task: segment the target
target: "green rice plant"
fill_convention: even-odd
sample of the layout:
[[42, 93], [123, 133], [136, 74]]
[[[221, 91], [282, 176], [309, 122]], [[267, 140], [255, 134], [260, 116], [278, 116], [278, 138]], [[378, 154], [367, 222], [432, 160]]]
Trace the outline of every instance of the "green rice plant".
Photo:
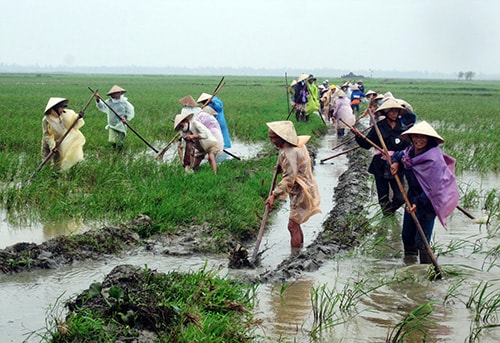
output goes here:
[[486, 195], [483, 207], [487, 212], [487, 216], [488, 218], [486, 224], [489, 224], [491, 219], [494, 218], [500, 218], [500, 198], [498, 194], [496, 189], [491, 189]]
[[451, 299], [459, 299], [460, 294], [458, 292], [459, 289], [463, 286], [465, 279], [460, 279], [460, 280], [452, 284], [449, 288], [443, 300], [443, 304], [447, 304], [453, 300]]
[[470, 333], [466, 340], [469, 342], [476, 342], [483, 331], [498, 328], [500, 327], [499, 317], [500, 307], [500, 291], [498, 288], [492, 289], [492, 285], [488, 282], [481, 281], [476, 287], [472, 289], [468, 300], [465, 307], [474, 311], [474, 315], [470, 325]]
[[433, 302], [429, 302], [419, 306], [414, 309], [401, 321], [393, 327], [388, 334], [386, 340], [387, 343], [400, 343], [409, 341], [416, 342], [426, 342], [429, 338], [429, 330], [435, 326], [435, 323], [429, 318], [433, 312]]
[[311, 300], [313, 315], [313, 328], [310, 334], [312, 337], [316, 337], [320, 332], [336, 325], [340, 325], [346, 321], [343, 317], [337, 314], [337, 311], [340, 304], [341, 296], [336, 292], [336, 288], [329, 289], [327, 283], [311, 289]]
[[500, 256], [500, 245], [496, 245], [487, 251], [486, 252], [483, 263], [482, 264], [482, 269], [488, 271], [486, 272], [490, 272], [494, 267], [498, 267], [498, 265], [497, 261], [499, 260]]
[[480, 192], [475, 188], [469, 186], [471, 185], [465, 185], [465, 190], [463, 184], [460, 184], [460, 194], [462, 194], [462, 198], [461, 202], [462, 202], [464, 207], [468, 208], [472, 208], [477, 206], [480, 202]]

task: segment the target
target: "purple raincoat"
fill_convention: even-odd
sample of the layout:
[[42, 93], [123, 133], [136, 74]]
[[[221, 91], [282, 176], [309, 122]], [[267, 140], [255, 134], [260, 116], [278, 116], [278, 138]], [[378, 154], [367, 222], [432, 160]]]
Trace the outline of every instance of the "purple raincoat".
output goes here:
[[438, 146], [431, 148], [423, 153], [411, 158], [409, 154], [413, 146], [406, 148], [402, 160], [405, 168], [412, 169], [414, 174], [426, 195], [429, 199], [437, 216], [444, 228], [446, 228], [446, 219], [458, 205], [459, 192], [454, 173], [455, 167], [455, 159], [443, 153]]

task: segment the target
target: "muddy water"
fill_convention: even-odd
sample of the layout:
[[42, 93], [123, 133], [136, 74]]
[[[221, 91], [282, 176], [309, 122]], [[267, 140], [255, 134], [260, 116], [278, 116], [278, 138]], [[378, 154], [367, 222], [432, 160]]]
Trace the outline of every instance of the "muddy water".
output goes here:
[[[491, 265], [479, 251], [486, 251], [500, 244], [499, 233], [487, 240], [488, 229], [483, 224], [478, 224], [456, 211], [450, 219], [448, 232], [436, 223], [435, 243], [440, 247], [446, 247], [451, 242], [463, 241], [471, 243], [447, 255], [439, 257], [439, 263], [444, 270], [452, 269], [459, 272], [458, 276], [435, 282], [426, 281], [425, 267], [418, 265], [406, 265], [397, 253], [401, 249], [399, 217], [387, 226], [383, 222], [376, 237], [384, 236], [385, 240], [373, 248], [372, 240], [351, 252], [341, 254], [314, 273], [304, 273], [301, 277], [286, 284], [264, 284], [259, 287], [255, 315], [263, 322], [254, 332], [263, 338], [258, 341], [267, 342], [288, 341], [309, 342], [313, 323], [310, 295], [311, 289], [324, 285], [339, 292], [347, 285], [364, 282], [381, 286], [356, 300], [355, 305], [348, 312], [335, 311], [335, 323], [342, 323], [322, 332], [316, 342], [384, 342], [389, 331], [410, 311], [425, 302], [434, 301], [434, 313], [430, 319], [437, 324], [431, 332], [431, 342], [463, 342], [469, 334], [474, 313], [464, 306], [472, 290], [481, 280], [489, 281], [498, 292], [500, 287], [498, 263]], [[286, 225], [288, 217], [288, 202], [279, 211], [271, 216], [261, 246], [264, 251], [261, 266], [256, 270], [227, 270], [227, 256], [174, 257], [138, 250], [102, 261], [87, 261], [57, 270], [41, 271], [11, 275], [0, 275], [0, 330], [3, 342], [20, 342], [27, 338], [26, 333], [45, 327], [46, 310], [58, 300], [63, 301], [87, 288], [93, 281], [100, 281], [117, 265], [126, 263], [153, 268], [164, 272], [197, 270], [207, 263], [207, 268], [220, 270], [220, 274], [238, 278], [242, 273], [258, 273], [273, 269], [291, 253]], [[333, 190], [340, 175], [346, 168], [346, 156], [341, 156], [320, 165], [319, 160], [335, 154], [330, 149], [336, 142], [335, 136], [326, 136], [316, 158], [315, 174], [320, 187], [323, 213], [314, 216], [304, 226], [305, 246], [311, 243], [321, 229], [321, 224], [332, 207]], [[77, 223], [60, 224], [58, 230], [46, 225], [34, 225], [26, 230], [13, 228], [4, 222], [0, 229], [1, 244], [6, 247], [19, 241], [43, 241], [56, 235], [82, 229]], [[498, 186], [498, 177], [493, 175], [481, 176], [469, 172], [460, 178], [476, 188], [491, 189]], [[486, 332], [479, 342], [500, 342], [499, 330]], [[443, 305], [443, 299], [450, 288], [463, 279], [462, 283], [452, 300]], [[412, 279], [389, 283], [396, 276], [412, 275]], [[479, 210], [471, 211], [478, 218], [485, 215]], [[57, 310], [57, 317], [64, 317], [62, 310]], [[28, 340], [36, 342], [41, 340], [35, 336]], [[241, 154], [243, 149], [233, 149]], [[5, 234], [6, 226], [11, 233]]]

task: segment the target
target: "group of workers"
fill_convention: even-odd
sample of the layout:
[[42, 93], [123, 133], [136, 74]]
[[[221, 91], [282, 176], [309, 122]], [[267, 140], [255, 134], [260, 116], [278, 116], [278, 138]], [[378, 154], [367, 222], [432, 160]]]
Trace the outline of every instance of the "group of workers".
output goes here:
[[[419, 256], [420, 263], [431, 263], [413, 216], [415, 215], [423, 229], [428, 243], [431, 239], [436, 215], [444, 227], [446, 219], [458, 204], [458, 189], [454, 174], [454, 160], [442, 152], [439, 147], [445, 140], [425, 121], [417, 122], [412, 106], [402, 99], [397, 99], [389, 92], [382, 94], [370, 91], [365, 94], [363, 89], [358, 102], [353, 104], [346, 92], [353, 93], [350, 84], [345, 84], [341, 87], [329, 86], [321, 97], [313, 91], [315, 78], [308, 74], [301, 74], [293, 88], [293, 109], [297, 121], [307, 121], [309, 117], [307, 106], [311, 94], [318, 99], [317, 105], [312, 106], [313, 112], [321, 106], [321, 110], [329, 121], [334, 121], [338, 127], [337, 134], [340, 138], [345, 134], [344, 129], [350, 128], [359, 146], [366, 149], [374, 148], [374, 154], [368, 170], [374, 176], [379, 204], [384, 215], [392, 215], [408, 200], [403, 220], [402, 237], [405, 257]], [[305, 145], [311, 136], [297, 136], [293, 121], [286, 120], [267, 123], [270, 140], [279, 151], [277, 167], [282, 178], [265, 201], [266, 206], [273, 206], [275, 199], [281, 200], [290, 197], [290, 211], [288, 225], [292, 249], [302, 248], [304, 241], [301, 225], [313, 215], [321, 212], [319, 189], [312, 172], [312, 161]], [[231, 146], [222, 103], [216, 96], [203, 92], [196, 101], [190, 94], [178, 100], [183, 107], [174, 120], [174, 128], [181, 137], [178, 147], [185, 172], [190, 173], [199, 168], [201, 161], [207, 156], [213, 172], [217, 173], [216, 154]], [[49, 98], [43, 120], [42, 158], [52, 152], [61, 170], [66, 170], [83, 158], [84, 137], [78, 129], [85, 123], [74, 111], [67, 109], [68, 100], [64, 98]], [[106, 94], [111, 98], [104, 100], [95, 92], [97, 108], [108, 114], [108, 141], [115, 149], [122, 149], [126, 134], [126, 123], [134, 117], [134, 108], [124, 95], [126, 90], [116, 85]], [[357, 121], [351, 107], [361, 104], [364, 98], [368, 102], [367, 109], [358, 119], [370, 114], [372, 126], [366, 136], [355, 126]], [[398, 179], [407, 181], [407, 192], [398, 185]]]
[[[227, 148], [231, 148], [231, 142], [224, 115], [223, 103], [220, 99], [207, 93], [202, 93], [196, 102], [190, 95], [178, 100], [183, 107], [181, 113], [174, 119], [174, 129], [180, 132], [181, 139], [178, 147], [184, 146], [183, 165], [187, 173], [191, 173], [198, 168], [203, 159], [207, 154], [212, 170], [216, 173], [215, 155]], [[85, 124], [83, 117], [67, 107], [69, 102], [68, 98], [52, 97], [47, 102], [42, 121], [42, 134], [41, 151], [42, 159], [52, 158], [52, 162], [56, 163], [58, 169], [62, 171], [69, 169], [75, 164], [83, 160], [83, 147], [86, 141], [84, 136], [79, 129]], [[134, 118], [135, 114], [134, 106], [130, 103], [125, 95], [127, 90], [115, 84], [106, 94], [109, 98], [105, 100], [96, 92], [94, 93], [97, 109], [107, 114], [108, 143], [114, 149], [122, 152], [127, 132], [128, 122]]]

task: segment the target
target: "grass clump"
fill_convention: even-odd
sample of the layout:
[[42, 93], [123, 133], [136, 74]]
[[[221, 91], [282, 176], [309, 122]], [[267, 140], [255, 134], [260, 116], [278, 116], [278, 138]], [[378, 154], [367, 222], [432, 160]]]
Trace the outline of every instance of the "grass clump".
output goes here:
[[149, 341], [164, 342], [251, 342], [249, 324], [252, 318], [250, 311], [252, 307], [252, 298], [247, 288], [232, 281], [218, 276], [216, 272], [203, 269], [196, 272], [181, 273], [177, 272], [159, 273], [146, 268], [142, 269], [129, 266], [117, 266], [102, 283], [94, 283], [74, 300], [67, 303], [69, 312], [64, 320], [52, 318], [48, 332], [38, 334], [50, 342], [104, 342], [142, 338]]

